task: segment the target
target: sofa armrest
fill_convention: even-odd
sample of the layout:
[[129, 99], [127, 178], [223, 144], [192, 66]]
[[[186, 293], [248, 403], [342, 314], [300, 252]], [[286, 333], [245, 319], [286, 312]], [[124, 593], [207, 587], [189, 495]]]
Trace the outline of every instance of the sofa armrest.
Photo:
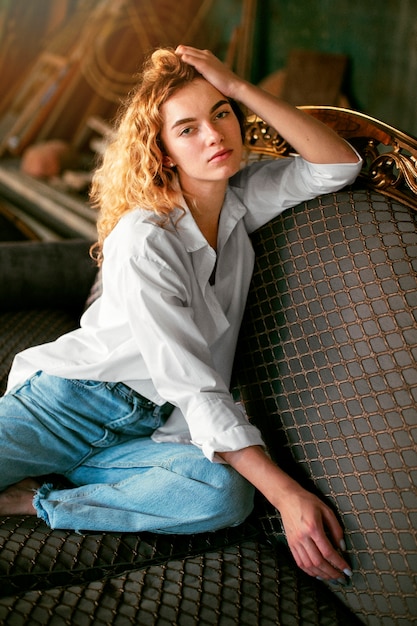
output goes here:
[[76, 239], [57, 242], [31, 242], [5, 243], [0, 245], [0, 311], [9, 311], [34, 308], [60, 308], [74, 310], [81, 310], [87, 297], [97, 270], [88, 252], [91, 242]]

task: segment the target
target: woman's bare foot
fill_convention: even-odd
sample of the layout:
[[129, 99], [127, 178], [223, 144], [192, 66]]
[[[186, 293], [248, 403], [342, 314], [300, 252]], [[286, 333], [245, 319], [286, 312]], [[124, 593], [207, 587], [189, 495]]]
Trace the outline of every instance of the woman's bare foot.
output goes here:
[[40, 484], [31, 478], [27, 478], [13, 485], [12, 485], [2, 492], [0, 494], [0, 515], [4, 516], [9, 515], [36, 515], [36, 511], [33, 505], [33, 501], [34, 493], [39, 489]]

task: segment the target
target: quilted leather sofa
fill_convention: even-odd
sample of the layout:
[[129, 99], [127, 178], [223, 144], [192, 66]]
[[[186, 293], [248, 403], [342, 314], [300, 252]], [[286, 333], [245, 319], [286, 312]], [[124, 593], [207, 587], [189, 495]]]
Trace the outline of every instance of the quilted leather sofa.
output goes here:
[[[270, 626], [327, 625], [408, 626], [417, 623], [417, 214], [417, 141], [403, 133], [357, 112], [331, 107], [307, 108], [352, 142], [364, 158], [364, 168], [354, 186], [294, 207], [256, 232], [253, 237], [257, 260], [236, 357], [233, 387], [237, 400], [245, 403], [250, 418], [260, 427], [273, 457], [295, 477], [333, 506], [345, 529], [347, 552], [355, 575], [347, 585], [328, 584], [309, 578], [296, 568], [288, 551], [278, 514], [258, 495], [254, 513], [241, 527], [192, 536], [160, 536], [147, 533], [82, 533], [48, 529], [41, 520], [30, 517], [0, 517], [0, 623], [6, 626], [57, 625], [230, 626]], [[95, 269], [88, 257], [88, 241], [73, 240], [50, 243], [19, 242], [0, 245], [0, 385], [3, 392], [12, 356], [24, 347], [52, 339], [75, 326], [88, 299], [94, 296]], [[286, 158], [292, 149], [260, 120], [253, 119], [247, 127], [248, 159], [269, 157]]]

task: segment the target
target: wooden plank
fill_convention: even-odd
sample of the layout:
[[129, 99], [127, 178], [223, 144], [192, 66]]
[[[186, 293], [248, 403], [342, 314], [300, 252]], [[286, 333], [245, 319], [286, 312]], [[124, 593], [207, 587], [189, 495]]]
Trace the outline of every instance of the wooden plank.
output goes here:
[[0, 212], [11, 221], [26, 235], [28, 239], [43, 241], [59, 241], [63, 239], [62, 237], [52, 230], [47, 227], [40, 221], [26, 213], [25, 211], [2, 198], [0, 198]]
[[4, 201], [0, 197], [0, 243], [8, 241], [17, 241], [38, 240], [36, 233], [29, 228], [25, 222], [20, 220], [17, 216], [10, 212]]
[[97, 212], [86, 203], [54, 189], [45, 183], [34, 179], [24, 174], [12, 166], [1, 163], [0, 168], [0, 190], [3, 196], [24, 209], [31, 215], [64, 237], [84, 237], [90, 240], [95, 240], [97, 236], [95, 223]]

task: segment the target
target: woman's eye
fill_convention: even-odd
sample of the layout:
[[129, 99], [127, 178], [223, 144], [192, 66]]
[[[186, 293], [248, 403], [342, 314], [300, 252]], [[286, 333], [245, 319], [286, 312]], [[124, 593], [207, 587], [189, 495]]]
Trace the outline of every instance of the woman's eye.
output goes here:
[[221, 119], [225, 117], [229, 114], [229, 111], [227, 110], [222, 110], [224, 111], [219, 111], [217, 115], [216, 116], [217, 119]]
[[187, 135], [191, 133], [193, 129], [191, 127], [187, 127], [187, 128], [182, 129], [180, 133], [181, 137], [183, 135]]

